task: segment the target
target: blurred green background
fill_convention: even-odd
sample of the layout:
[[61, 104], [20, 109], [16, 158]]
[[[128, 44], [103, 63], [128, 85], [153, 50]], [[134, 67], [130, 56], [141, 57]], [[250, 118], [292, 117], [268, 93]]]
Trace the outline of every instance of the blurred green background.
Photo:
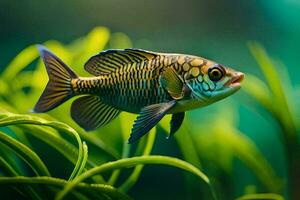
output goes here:
[[[57, 0], [49, 1], [6, 1], [0, 0], [0, 6], [1, 32], [0, 30], [1, 52], [0, 66], [4, 66], [22, 49], [30, 44], [41, 43], [50, 39], [54, 39], [67, 43], [87, 33], [94, 27], [99, 25], [108, 27], [113, 32], [122, 32], [127, 34], [133, 41], [135, 47], [151, 49], [160, 51], [189, 53], [208, 57], [243, 70], [255, 70], [255, 65], [245, 45], [248, 40], [255, 40], [261, 42], [273, 56], [279, 59], [292, 69], [297, 69], [300, 40], [299, 35], [300, 28], [299, 23], [300, 3], [296, 0], [237, 1], [233, 0], [219, 1], [191, 0], [175, 2], [170, 0], [156, 1], [140, 1], [136, 0], [126, 1], [117, 0], [105, 1], [94, 0], [82, 1], [77, 0], [71, 1], [61, 1]], [[290, 74], [294, 74], [293, 79], [298, 80], [295, 72]]]
[[[109, 43], [105, 44], [105, 48], [119, 48], [132, 47], [161, 52], [172, 52], [197, 55], [211, 59], [240, 71], [254, 75], [265, 82], [267, 78], [261, 71], [247, 44], [252, 41], [257, 41], [263, 46], [272, 59], [279, 76], [278, 82], [291, 82], [288, 98], [294, 99], [296, 106], [300, 97], [299, 86], [300, 62], [299, 58], [300, 46], [300, 2], [296, 0], [237, 1], [233, 0], [190, 0], [182, 1], [160, 0], [147, 1], [135, 0], [126, 1], [116, 0], [105, 1], [95, 0], [81, 1], [77, 0], [71, 1], [46, 0], [42, 1], [6, 1], [0, 0], [0, 71], [4, 71], [6, 67], [22, 49], [30, 45], [44, 42], [53, 39], [68, 44], [88, 34], [94, 27], [101, 26], [108, 28], [111, 34]], [[239, 93], [209, 107], [192, 111], [188, 115], [188, 121], [182, 132], [176, 134], [190, 134], [201, 168], [212, 180], [221, 199], [232, 199], [247, 193], [261, 193], [276, 192], [288, 198], [288, 170], [285, 144], [282, 140], [280, 124], [260, 103], [249, 98], [248, 93], [243, 89]], [[146, 166], [137, 182], [127, 194], [137, 199], [199, 199], [206, 192], [199, 189], [199, 181], [195, 178], [185, 174], [176, 169], [157, 166]], [[189, 161], [189, 155], [194, 156], [187, 149], [184, 153], [180, 146], [191, 145], [186, 143], [180, 144], [180, 136], [175, 140], [165, 140], [165, 135], [160, 127], [155, 141], [152, 154], [167, 155], [182, 158]], [[218, 133], [224, 131], [230, 132], [241, 131], [245, 140], [250, 142], [260, 154], [253, 153], [251, 158], [243, 157], [243, 153], [233, 153], [244, 147], [243, 143]], [[267, 162], [266, 177], [274, 176], [280, 183], [280, 189], [276, 189], [275, 179], [262, 181], [254, 161], [256, 157], [260, 163], [260, 155]], [[298, 107], [294, 106], [293, 112], [295, 121], [300, 119]], [[101, 130], [99, 134], [105, 140], [105, 134], [110, 135]], [[113, 130], [112, 125], [107, 127], [106, 132], [112, 132]], [[35, 99], [27, 103], [29, 107], [34, 105]], [[249, 84], [256, 85], [256, 79], [251, 79]], [[71, 66], [79, 70], [83, 66]], [[26, 113], [24, 108], [17, 111]], [[225, 129], [226, 125], [234, 127]], [[222, 130], [214, 130], [219, 126]], [[280, 114], [285, 115], [285, 109]], [[298, 136], [299, 128], [296, 124]], [[275, 185], [269, 185], [273, 181]]]

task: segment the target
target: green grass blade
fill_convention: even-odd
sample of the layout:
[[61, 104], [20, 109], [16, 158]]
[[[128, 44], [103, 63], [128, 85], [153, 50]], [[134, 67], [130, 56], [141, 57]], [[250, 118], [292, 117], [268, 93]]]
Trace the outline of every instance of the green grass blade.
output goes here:
[[36, 153], [26, 146], [18, 141], [12, 138], [4, 133], [0, 131], [0, 142], [6, 145], [7, 146], [12, 150], [22, 159], [26, 162], [37, 175], [42, 176], [50, 176], [50, 174], [46, 166]]
[[[91, 145], [92, 145], [100, 149], [110, 156], [115, 159], [119, 159], [121, 157], [118, 151], [117, 151], [113, 148], [104, 142], [98, 137], [97, 137], [93, 134], [88, 133], [83, 130], [73, 121], [68, 122], [68, 124], [72, 125], [73, 128], [77, 130], [78, 135], [85, 141]], [[56, 112], [51, 113], [51, 120], [56, 121], [66, 121], [66, 119], [70, 119], [68, 112], [63, 111], [58, 108]]]
[[76, 174], [75, 173], [70, 176], [69, 180], [71, 180], [80, 175], [85, 168], [86, 163], [88, 158], [88, 148], [85, 142], [83, 142], [83, 156], [81, 164]]
[[126, 167], [126, 168], [131, 167], [142, 164], [154, 164], [167, 165], [179, 168], [189, 172], [197, 176], [198, 178], [202, 180], [208, 185], [211, 190], [213, 196], [215, 199], [215, 194], [213, 190], [211, 189], [211, 185], [209, 180], [207, 176], [197, 168], [190, 164], [186, 162], [179, 159], [165, 156], [143, 156], [139, 157], [135, 157], [122, 159], [112, 162], [106, 163], [98, 167], [96, 167], [83, 173], [72, 181], [67, 184], [63, 190], [59, 193], [57, 195], [55, 199], [59, 200], [66, 196], [68, 192], [69, 192], [78, 184], [84, 180], [97, 174], [104, 172], [104, 171], [118, 169]]
[[16, 135], [16, 139], [22, 142], [22, 144], [23, 144], [32, 149], [32, 147], [31, 143], [27, 137], [27, 136], [23, 131], [23, 130], [18, 127], [14, 126], [10, 127], [10, 128], [14, 133]]
[[[145, 165], [137, 165], [134, 169], [132, 173], [126, 180], [119, 188], [121, 191], [126, 192], [136, 183], [142, 170], [144, 166]], [[153, 128], [149, 133], [147, 137], [147, 140], [146, 145], [144, 151], [142, 155], [145, 156], [150, 155], [151, 152], [153, 147], [156, 136], [156, 128]]]
[[[244, 80], [243, 87], [244, 91], [251, 96], [264, 107], [268, 110], [268, 111], [273, 112], [273, 104], [270, 104], [271, 100], [272, 102], [272, 97], [271, 92], [267, 85], [262, 81], [256, 77], [250, 74], [247, 74], [247, 79]], [[253, 103], [253, 101], [250, 102]]]
[[8, 175], [9, 176], [17, 176], [18, 174], [10, 164], [5, 160], [4, 159], [1, 155], [0, 157], [0, 168], [3, 172], [3, 173]]
[[96, 54], [103, 50], [106, 44], [107, 44], [110, 37], [110, 33], [108, 29], [104, 27], [96, 27], [88, 33], [86, 37], [85, 35], [83, 42], [85, 43], [81, 45], [80, 50], [80, 56], [75, 58], [75, 62], [83, 66], [84, 64], [91, 56]]
[[23, 174], [24, 172], [25, 174], [24, 169], [22, 164], [20, 164], [21, 159], [14, 153], [16, 152], [11, 151], [11, 149], [7, 146], [1, 143], [0, 144], [0, 154], [6, 162], [8, 162], [12, 167], [18, 174]]
[[[39, 185], [54, 186], [63, 187], [68, 184], [67, 180], [50, 177], [24, 177], [21, 176], [17, 177], [0, 177], [0, 184], [11, 184], [32, 185]], [[130, 200], [131, 198], [125, 194], [120, 192], [120, 191], [113, 187], [109, 185], [99, 184], [94, 184], [78, 183], [75, 188], [77, 192], [81, 191], [88, 191], [92, 190], [94, 192], [100, 192], [107, 195], [113, 199], [126, 200]]]
[[22, 70], [27, 66], [34, 60], [38, 57], [38, 53], [37, 49], [35, 45], [31, 45], [20, 52], [5, 69], [3, 73], [2, 74], [2, 79], [6, 80], [7, 82], [11, 82], [21, 70]]
[[[17, 176], [19, 175], [7, 161], [3, 159], [4, 158], [0, 156], [0, 168], [3, 172], [9, 176]], [[28, 186], [24, 186], [23, 190], [29, 194], [32, 198], [37, 199], [41, 199], [41, 197], [36, 193], [32, 187]], [[20, 194], [23, 196], [27, 196], [26, 195], [23, 191], [16, 187], [11, 187], [15, 190]]]
[[272, 92], [278, 100], [284, 100], [285, 102], [285, 97], [284, 90], [280, 82], [281, 78], [274, 66], [273, 63], [262, 46], [259, 43], [255, 42], [250, 42], [252, 43], [248, 43], [249, 48], [252, 54], [258, 63], [260, 68], [262, 71], [265, 77]]
[[[136, 115], [129, 113], [122, 112], [119, 117], [120, 121], [121, 130], [122, 136], [124, 141], [122, 151], [122, 157], [120, 158], [125, 158], [129, 157], [130, 151], [130, 144], [127, 143], [128, 138], [129, 138], [132, 126], [132, 124], [134, 120], [136, 117]], [[114, 170], [111, 176], [108, 181], [109, 184], [114, 185], [118, 178], [121, 172], [121, 170], [119, 169], [115, 169], [117, 170]], [[132, 122], [132, 123], [128, 123], [129, 121]]]
[[100, 149], [109, 155], [113, 158], [115, 159], [119, 159], [121, 157], [118, 151], [111, 147], [102, 140], [94, 135], [93, 135], [89, 133], [83, 132], [85, 131], [78, 130], [78, 133], [82, 139], [91, 144]]
[[10, 88], [5, 80], [3, 80], [3, 79], [0, 75], [0, 86], [1, 84], [0, 91], [0, 97], [5, 97], [6, 94], [7, 96], [8, 92], [9, 94]]
[[57, 130], [63, 131], [64, 132], [76, 138], [78, 145], [79, 152], [78, 153], [78, 158], [76, 164], [72, 173], [70, 174], [77, 173], [78, 169], [80, 168], [83, 156], [83, 151], [82, 142], [79, 135], [78, 134], [74, 129], [64, 123], [52, 121], [48, 121], [44, 119], [29, 115], [23, 115], [8, 113], [3, 113], [5, 114], [0, 114], [0, 127], [3, 126], [15, 125], [24, 124], [28, 124], [39, 125], [48, 126]]
[[288, 79], [288, 75], [286, 69], [281, 69], [283, 70], [276, 69], [275, 65], [261, 45], [257, 43], [250, 43], [249, 47], [252, 53], [259, 65], [267, 81], [269, 87], [272, 92], [272, 100], [268, 103], [273, 105], [271, 112], [272, 116], [276, 119], [281, 130], [281, 138], [286, 151], [286, 157], [288, 169], [288, 188], [290, 197], [294, 199], [300, 199], [299, 185], [300, 183], [299, 181], [300, 173], [298, 169], [300, 168], [300, 154], [299, 131], [297, 128], [296, 114], [295, 111], [297, 110], [290, 93], [293, 87]]
[[[114, 185], [116, 182], [121, 172], [121, 170], [117, 169], [118, 170], [114, 170], [108, 181], [109, 186], [110, 185]], [[123, 145], [122, 154], [122, 158], [127, 158], [129, 156], [130, 150], [130, 144], [129, 144], [126, 142], [124, 142]], [[123, 128], [122, 130], [124, 131]]]
[[[174, 136], [176, 140], [181, 152], [183, 156], [186, 161], [192, 164], [198, 168], [201, 169], [201, 162], [197, 153], [196, 148], [187, 126], [186, 126], [184, 122], [181, 127], [178, 131]], [[165, 116], [160, 122], [161, 127], [165, 130], [167, 134], [169, 133], [171, 116]], [[174, 138], [169, 138], [172, 139]]]
[[227, 141], [227, 145], [232, 149], [234, 155], [240, 159], [245, 165], [251, 169], [259, 180], [266, 186], [269, 191], [274, 192], [278, 192], [282, 187], [281, 183], [279, 179], [276, 175], [272, 167], [257, 148], [255, 144], [243, 134], [234, 128], [228, 125], [225, 120], [215, 122], [220, 126], [215, 126], [214, 130], [213, 130], [216, 134], [215, 138], [216, 136], [222, 141]]
[[263, 193], [259, 194], [247, 194], [236, 199], [237, 200], [284, 200], [284, 199], [281, 195], [272, 193]]
[[[268, 85], [272, 92], [273, 96], [272, 101], [268, 103], [275, 105], [273, 106], [275, 109], [273, 113], [276, 114], [275, 115], [284, 126], [286, 130], [285, 130], [289, 140], [294, 140], [297, 138], [297, 133], [295, 120], [294, 116], [296, 115], [292, 112], [291, 105], [291, 101], [286, 94], [285, 89], [282, 83], [282, 78], [279, 73], [276, 69], [272, 61], [269, 57], [264, 49], [259, 43], [253, 42], [254, 43], [249, 43], [249, 47], [251, 52], [255, 58], [267, 81]], [[283, 111], [286, 114], [282, 115]], [[287, 141], [292, 142], [294, 141]]]
[[[91, 190], [91, 192], [79, 192], [75, 190], [73, 190], [72, 193], [73, 196], [69, 199], [84, 200], [96, 199], [98, 198], [93, 198], [91, 197], [93, 196], [88, 194], [95, 192]], [[53, 186], [47, 185], [47, 187], [50, 191], [48, 192], [53, 195], [52, 196], [48, 199], [53, 199], [53, 197], [51, 197], [53, 196], [60, 191], [60, 188], [56, 187], [58, 186]], [[98, 191], [97, 195], [99, 193]]]
[[[0, 168], [3, 174], [7, 176], [17, 176], [19, 175], [11, 165], [1, 156], [0, 157]], [[15, 187], [11, 187], [15, 190], [20, 194], [23, 196], [26, 196], [21, 190]], [[29, 189], [28, 187], [27, 189]]]
[[[78, 150], [74, 145], [70, 143], [66, 140], [59, 136], [59, 134], [53, 130], [48, 129], [44, 127], [27, 125], [18, 125], [28, 134], [30, 134], [40, 140], [44, 142], [59, 152], [68, 160], [73, 164], [75, 165], [77, 161], [78, 155]], [[88, 160], [87, 163], [87, 167], [91, 168], [96, 166], [97, 165], [90, 160]]]
[[133, 45], [131, 39], [125, 34], [121, 32], [116, 32], [118, 33], [113, 33], [111, 36], [111, 40], [109, 42], [109, 47], [113, 49], [119, 49], [132, 48]]

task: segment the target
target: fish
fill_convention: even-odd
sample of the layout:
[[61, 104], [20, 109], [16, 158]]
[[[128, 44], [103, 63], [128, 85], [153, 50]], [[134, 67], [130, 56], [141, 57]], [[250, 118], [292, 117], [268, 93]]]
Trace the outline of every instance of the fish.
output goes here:
[[73, 120], [81, 127], [87, 131], [95, 130], [109, 123], [119, 115], [123, 111], [138, 114], [132, 128], [128, 143], [133, 143], [137, 141], [159, 123], [164, 116], [171, 114], [170, 129], [168, 138], [172, 137], [182, 125], [186, 111], [206, 106], [223, 99], [238, 91], [244, 78], [244, 73], [236, 71], [231, 68], [201, 57], [190, 55], [170, 53], [160, 53], [139, 49], [132, 48], [124, 49], [111, 49], [103, 51], [89, 58], [84, 65], [84, 69], [93, 76], [89, 77], [80, 77], [58, 57], [44, 46], [38, 44], [38, 50], [46, 68], [49, 80], [44, 90], [32, 111], [39, 113], [50, 111], [71, 98], [76, 96], [80, 96], [72, 102], [70, 113]]

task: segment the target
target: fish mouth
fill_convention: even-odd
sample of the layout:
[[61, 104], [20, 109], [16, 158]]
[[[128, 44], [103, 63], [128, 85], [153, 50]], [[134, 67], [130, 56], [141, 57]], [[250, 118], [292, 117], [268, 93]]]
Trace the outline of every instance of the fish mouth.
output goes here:
[[244, 79], [245, 75], [243, 74], [245, 73], [237, 72], [234, 77], [231, 77], [233, 78], [229, 81], [227, 82], [229, 83], [225, 84], [231, 87], [240, 87], [241, 83]]

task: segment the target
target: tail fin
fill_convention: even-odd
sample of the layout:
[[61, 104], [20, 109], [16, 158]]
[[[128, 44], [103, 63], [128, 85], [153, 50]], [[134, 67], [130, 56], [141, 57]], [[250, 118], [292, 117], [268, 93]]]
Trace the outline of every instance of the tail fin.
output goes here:
[[71, 80], [78, 77], [72, 69], [71, 69], [65, 64], [56, 56], [47, 49], [41, 45], [37, 45], [42, 59], [46, 67], [47, 72], [49, 77], [49, 81], [44, 91], [38, 101], [33, 110], [35, 112], [45, 112], [51, 110], [67, 100], [73, 96], [73, 91], [71, 85]]

